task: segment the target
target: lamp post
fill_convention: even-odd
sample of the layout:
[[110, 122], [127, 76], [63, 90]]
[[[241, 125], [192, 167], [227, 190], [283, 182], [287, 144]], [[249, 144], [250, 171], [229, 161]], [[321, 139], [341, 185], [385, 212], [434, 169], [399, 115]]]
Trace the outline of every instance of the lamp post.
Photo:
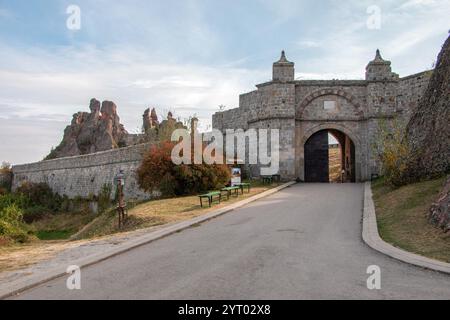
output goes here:
[[115, 178], [115, 182], [117, 186], [118, 201], [118, 205], [117, 208], [119, 223], [118, 221], [119, 229], [122, 228], [124, 222], [126, 218], [126, 204], [124, 199], [124, 195], [123, 191], [125, 183], [125, 178], [124, 171], [121, 169]]

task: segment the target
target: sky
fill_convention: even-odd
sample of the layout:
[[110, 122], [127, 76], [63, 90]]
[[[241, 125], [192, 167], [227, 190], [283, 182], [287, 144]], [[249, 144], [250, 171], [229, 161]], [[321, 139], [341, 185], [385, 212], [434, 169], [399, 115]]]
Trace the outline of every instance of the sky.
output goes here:
[[[393, 70], [403, 76], [431, 69], [450, 28], [450, 0], [234, 0], [223, 1], [219, 0], [129, 0], [125, 1], [85, 0], [0, 0], [0, 160], [16, 164], [40, 161], [61, 141], [64, 128], [69, 124], [74, 113], [89, 110], [89, 99], [112, 100], [117, 104], [119, 116], [129, 132], [136, 133], [140, 130], [144, 109], [154, 106], [162, 118], [170, 110], [182, 119], [196, 114], [205, 130], [211, 122], [211, 115], [219, 110], [219, 105], [225, 105], [227, 109], [238, 107], [239, 94], [254, 90], [256, 84], [270, 80], [272, 63], [277, 60], [284, 48], [289, 60], [296, 62], [296, 79], [363, 79], [366, 64], [374, 58], [376, 48], [380, 49], [384, 58], [392, 61]], [[74, 5], [80, 9], [79, 20], [74, 18], [73, 11], [67, 9]], [[79, 28], [72, 22], [80, 21]]]

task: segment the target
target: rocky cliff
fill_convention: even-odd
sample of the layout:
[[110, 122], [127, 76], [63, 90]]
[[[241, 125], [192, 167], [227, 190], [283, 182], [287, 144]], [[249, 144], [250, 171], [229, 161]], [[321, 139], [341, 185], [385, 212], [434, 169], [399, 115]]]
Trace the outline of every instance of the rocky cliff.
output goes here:
[[50, 159], [88, 154], [117, 148], [122, 146], [126, 146], [126, 140], [128, 133], [120, 123], [120, 119], [117, 113], [117, 107], [112, 101], [105, 101], [101, 104], [97, 99], [92, 99], [90, 103], [90, 112], [79, 112], [73, 115], [72, 123], [66, 127], [61, 144], [57, 147], [48, 155], [46, 159]]
[[438, 57], [437, 64], [427, 89], [411, 119], [407, 127], [407, 135], [412, 151], [407, 176], [407, 180], [412, 181], [429, 178], [447, 173], [450, 169], [450, 70], [450, 37], [448, 37]]
[[449, 177], [443, 189], [435, 203], [434, 203], [430, 209], [429, 218], [430, 222], [436, 226], [442, 228], [446, 232], [450, 232], [450, 208], [449, 210], [450, 204], [450, 177]]
[[[405, 179], [407, 181], [415, 181], [440, 176], [450, 172], [450, 52], [450, 37], [448, 37], [438, 57], [437, 64], [425, 94], [420, 102], [407, 127], [407, 138], [411, 147], [411, 154]], [[450, 231], [450, 179], [448, 179], [439, 197], [430, 209], [429, 216], [429, 220], [435, 225], [441, 228], [446, 232]]]
[[112, 101], [105, 101], [101, 104], [97, 99], [92, 99], [89, 107], [91, 112], [79, 112], [74, 115], [71, 124], [66, 127], [62, 141], [44, 160], [89, 154], [129, 146], [150, 142], [155, 142], [170, 139], [173, 130], [184, 127], [182, 123], [174, 119], [170, 111], [166, 119], [160, 123], [155, 109], [147, 109], [143, 116], [142, 134], [129, 134], [121, 123], [117, 111], [117, 107]]

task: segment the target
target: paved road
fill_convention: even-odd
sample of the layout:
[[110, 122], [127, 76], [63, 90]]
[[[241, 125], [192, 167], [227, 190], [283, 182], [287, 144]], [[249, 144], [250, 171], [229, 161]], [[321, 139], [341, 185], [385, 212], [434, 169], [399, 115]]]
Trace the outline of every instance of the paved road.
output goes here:
[[[361, 223], [363, 200], [363, 185], [357, 184], [335, 185], [310, 184], [293, 186], [277, 194], [197, 227], [182, 232], [139, 248], [82, 270], [82, 291], [70, 291], [66, 289], [65, 279], [58, 279], [24, 293], [16, 298], [27, 299], [257, 299], [423, 299], [450, 299], [450, 276], [424, 270], [395, 261], [380, 254], [367, 247], [361, 240]], [[379, 265], [382, 271], [382, 290], [369, 292], [366, 285], [367, 276], [366, 271], [369, 265]]]

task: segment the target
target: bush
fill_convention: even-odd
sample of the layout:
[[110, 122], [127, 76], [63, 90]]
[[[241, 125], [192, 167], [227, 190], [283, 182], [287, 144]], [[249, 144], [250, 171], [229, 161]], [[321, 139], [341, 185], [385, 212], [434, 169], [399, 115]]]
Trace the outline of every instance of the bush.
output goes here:
[[12, 169], [10, 164], [6, 162], [3, 162], [0, 166], [0, 195], [8, 192], [11, 190], [12, 176]]
[[24, 208], [26, 207], [28, 202], [24, 195], [20, 194], [6, 194], [0, 196], [0, 211], [9, 206], [13, 205], [13, 204], [20, 208]]
[[228, 183], [230, 178], [229, 168], [225, 165], [209, 165], [205, 164], [197, 165], [175, 165], [172, 161], [171, 156], [171, 152], [175, 144], [168, 142], [162, 142], [160, 145], [152, 147], [144, 157], [143, 161], [137, 172], [138, 182], [141, 187], [148, 192], [152, 192], [159, 191], [163, 197], [168, 197], [194, 194], [203, 192], [222, 187]]
[[105, 211], [110, 207], [112, 202], [111, 201], [112, 188], [111, 184], [107, 184], [103, 185], [98, 197], [98, 209], [100, 213], [104, 212]]
[[21, 194], [25, 197], [28, 202], [27, 204], [29, 207], [38, 206], [42, 207], [47, 208], [48, 211], [55, 213], [60, 211], [63, 202], [63, 198], [57, 194], [53, 193], [52, 189], [46, 184], [42, 183], [37, 184], [29, 183], [24, 183], [17, 189], [17, 193]]
[[8, 192], [6, 188], [2, 187], [0, 187], [0, 196], [6, 195]]
[[405, 179], [405, 173], [408, 168], [408, 163], [410, 155], [410, 148], [406, 138], [405, 140], [405, 126], [397, 120], [395, 120], [388, 124], [382, 121], [379, 123], [380, 129], [375, 147], [379, 160], [381, 163], [384, 177], [387, 184], [396, 187], [403, 185], [408, 182]]
[[18, 242], [22, 243], [28, 241], [29, 239], [28, 233], [26, 232], [26, 228], [23, 222], [23, 215], [21, 209], [15, 204], [10, 204], [0, 210], [0, 237], [10, 238]]
[[27, 183], [19, 187], [16, 193], [12, 193], [0, 194], [0, 210], [3, 210], [14, 205], [21, 210], [23, 220], [28, 224], [40, 219], [47, 214], [60, 212], [63, 207], [68, 205], [65, 199], [54, 193], [52, 191], [46, 184], [35, 184]]
[[23, 218], [24, 222], [28, 223], [32, 223], [43, 218], [49, 211], [49, 209], [45, 207], [38, 205], [36, 206], [25, 207], [23, 210]]

